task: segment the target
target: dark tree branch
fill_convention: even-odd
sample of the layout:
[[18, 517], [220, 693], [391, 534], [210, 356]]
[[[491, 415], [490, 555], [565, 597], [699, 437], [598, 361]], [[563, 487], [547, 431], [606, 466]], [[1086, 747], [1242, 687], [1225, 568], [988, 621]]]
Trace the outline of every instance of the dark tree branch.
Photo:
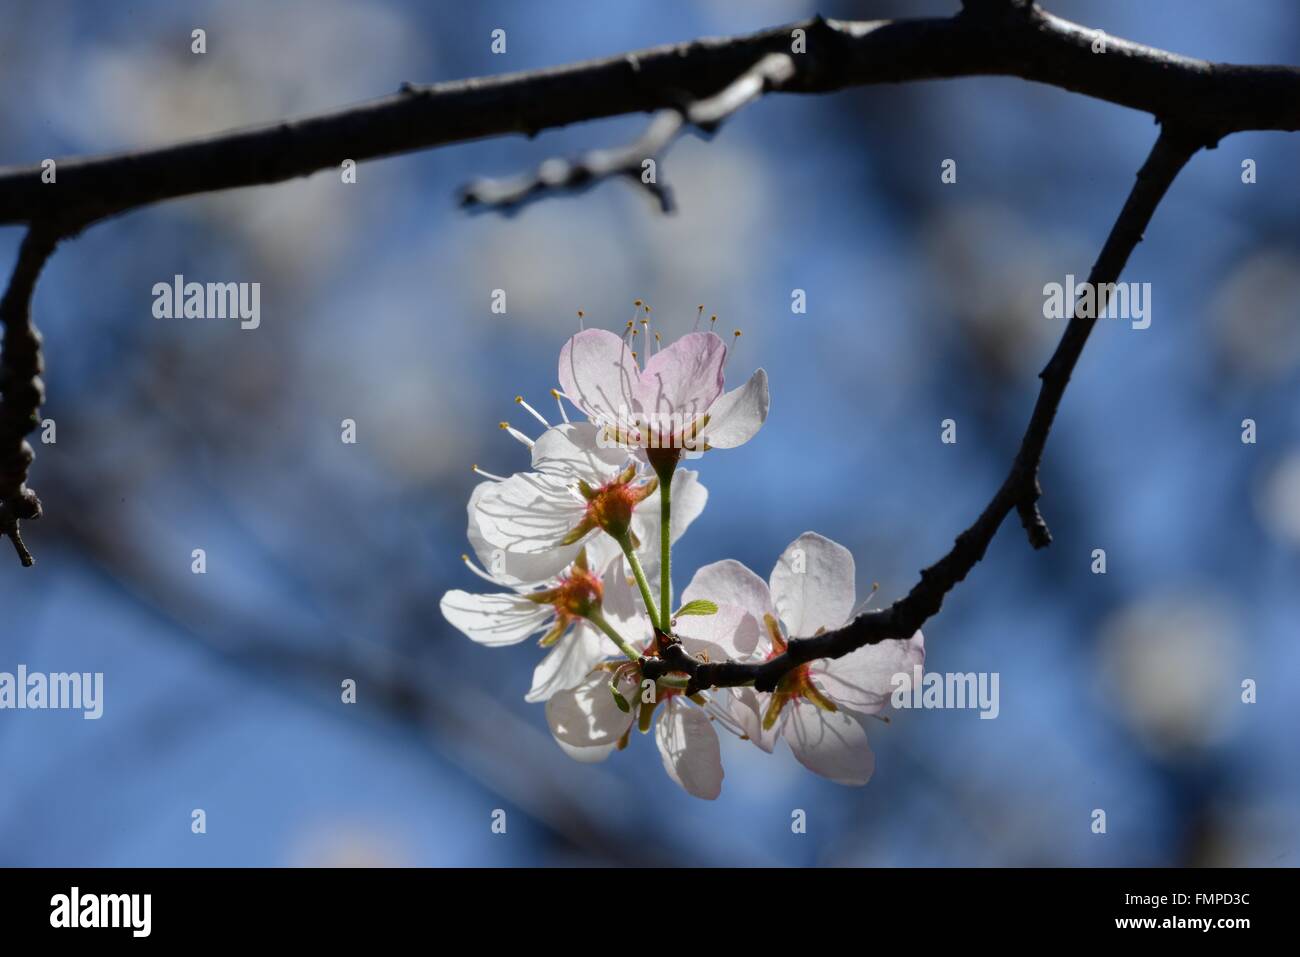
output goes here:
[[603, 179], [624, 176], [647, 189], [658, 201], [663, 212], [672, 212], [671, 192], [658, 181], [658, 170], [650, 182], [643, 177], [643, 164], [650, 159], [658, 159], [685, 127], [691, 125], [711, 133], [721, 122], [768, 90], [777, 89], [796, 73], [793, 61], [788, 54], [769, 53], [717, 94], [679, 109], [663, 110], [655, 114], [645, 133], [634, 143], [619, 149], [591, 151], [577, 160], [548, 159], [533, 173], [502, 179], [480, 179], [461, 190], [461, 205], [491, 207], [508, 212], [549, 192], [583, 190]]
[[[979, 75], [1018, 76], [1151, 113], [1165, 121], [1201, 127], [1222, 136], [1240, 130], [1300, 130], [1300, 68], [1215, 64], [1107, 36], [1105, 54], [1091, 51], [1098, 32], [1051, 15], [1030, 4], [976, 2], [952, 18], [864, 22], [813, 19], [744, 36], [676, 44], [568, 66], [425, 86], [405, 86], [399, 94], [352, 108], [142, 151], [59, 162], [56, 184], [43, 183], [39, 166], [0, 171], [0, 224], [32, 222], [44, 217], [86, 223], [158, 201], [199, 193], [278, 182], [337, 166], [346, 158], [362, 160], [484, 137], [541, 130], [619, 114], [678, 108], [683, 99], [699, 100], [725, 87], [768, 53], [790, 54], [796, 69], [782, 90], [815, 94], [860, 85]], [[792, 31], [804, 30], [807, 52], [792, 54]]]
[[[1037, 508], [1039, 463], [1059, 404], [1096, 319], [1079, 315], [1078, 308], [1041, 375], [1039, 394], [1020, 446], [1004, 482], [976, 521], [958, 536], [949, 553], [920, 573], [920, 580], [906, 596], [885, 609], [863, 613], [841, 629], [811, 637], [793, 638], [786, 652], [762, 663], [702, 663], [691, 658], [679, 643], [668, 643], [660, 658], [642, 659], [643, 676], [654, 679], [674, 670], [691, 675], [690, 691], [753, 684], [759, 691], [771, 691], [782, 676], [796, 666], [818, 658], [838, 658], [864, 646], [887, 640], [906, 640], [939, 610], [945, 597], [983, 557], [996, 532], [1013, 509], [1019, 512], [1035, 548], [1050, 542], [1050, 534]], [[1087, 280], [1094, 285], [1115, 283], [1173, 180], [1199, 148], [1215, 145], [1202, 134], [1165, 124], [1102, 248]], [[1106, 300], [1102, 297], [1092, 315], [1101, 315]]]
[[0, 324], [3, 328], [3, 337], [0, 341], [0, 536], [10, 537], [24, 567], [35, 563], [21, 536], [20, 522], [41, 517], [41, 504], [36, 494], [25, 485], [34, 454], [25, 437], [39, 425], [39, 408], [43, 401], [41, 337], [31, 320], [30, 305], [36, 282], [46, 261], [53, 252], [59, 238], [58, 232], [35, 224], [25, 235], [7, 288], [0, 302]]

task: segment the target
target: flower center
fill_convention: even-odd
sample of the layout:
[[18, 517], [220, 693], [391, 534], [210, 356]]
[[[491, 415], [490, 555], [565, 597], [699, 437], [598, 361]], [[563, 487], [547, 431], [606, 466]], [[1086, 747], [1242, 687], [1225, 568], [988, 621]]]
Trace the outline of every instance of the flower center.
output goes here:
[[[837, 706], [813, 682], [809, 663], [802, 663], [787, 672], [778, 682], [763, 716], [762, 725], [765, 731], [773, 727], [788, 702], [801, 698], [826, 711], [838, 711]], [[764, 614], [764, 620], [773, 647], [766, 660], [774, 658], [785, 652], [788, 646], [777, 621], [771, 614]]]

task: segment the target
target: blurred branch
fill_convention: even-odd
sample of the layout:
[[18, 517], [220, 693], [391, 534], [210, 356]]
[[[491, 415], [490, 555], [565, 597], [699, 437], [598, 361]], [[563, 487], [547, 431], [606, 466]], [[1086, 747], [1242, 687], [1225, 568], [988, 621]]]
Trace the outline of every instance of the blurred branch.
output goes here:
[[[0, 224], [31, 222], [46, 216], [86, 223], [158, 201], [198, 193], [283, 181], [339, 165], [345, 159], [363, 160], [484, 137], [541, 130], [609, 116], [678, 107], [684, 98], [702, 99], [727, 86], [770, 53], [789, 54], [796, 69], [781, 90], [815, 94], [861, 85], [978, 75], [1005, 75], [1045, 83], [1225, 135], [1246, 129], [1300, 130], [1300, 68], [1217, 64], [1144, 46], [1060, 19], [1028, 3], [971, 2], [955, 17], [888, 21], [832, 21], [819, 17], [745, 36], [691, 41], [572, 65], [423, 86], [405, 85], [398, 94], [351, 108], [134, 152], [58, 162], [56, 183], [43, 183], [39, 165], [0, 172]], [[796, 52], [796, 36], [806, 43], [806, 51]]]
[[710, 133], [723, 121], [768, 90], [777, 89], [795, 73], [794, 62], [789, 54], [769, 53], [715, 95], [678, 109], [663, 110], [655, 114], [645, 133], [635, 142], [621, 149], [592, 151], [573, 161], [556, 158], [545, 161], [535, 173], [504, 179], [481, 179], [462, 189], [462, 205], [491, 207], [510, 211], [550, 191], [582, 190], [605, 178], [624, 175], [645, 188], [659, 201], [662, 212], [669, 213], [673, 208], [671, 192], [658, 181], [658, 170], [647, 181], [643, 164], [657, 159], [688, 124]]
[[[785, 652], [763, 663], [744, 664], [732, 662], [703, 663], [690, 657], [676, 640], [661, 641], [662, 657], [642, 660], [643, 676], [654, 679], [675, 670], [691, 675], [691, 691], [724, 686], [754, 685], [760, 691], [772, 691], [781, 677], [796, 666], [818, 658], [838, 658], [864, 646], [887, 640], [907, 640], [939, 610], [945, 597], [981, 561], [994, 535], [1011, 511], [1019, 511], [1033, 547], [1045, 547], [1052, 539], [1036, 503], [1041, 492], [1038, 475], [1042, 455], [1056, 412], [1096, 319], [1080, 315], [1077, 307], [1055, 351], [1040, 374], [1041, 388], [1018, 452], [1003, 483], [977, 520], [957, 537], [951, 551], [920, 573], [920, 580], [906, 596], [885, 609], [863, 613], [842, 628], [816, 636], [791, 639]], [[1214, 144], [1197, 132], [1165, 125], [1149, 155], [1087, 278], [1103, 297], [1092, 315], [1101, 315], [1111, 284], [1115, 283], [1173, 180], [1199, 148]]]
[[10, 537], [24, 567], [35, 563], [21, 536], [20, 522], [41, 517], [41, 504], [35, 492], [25, 485], [34, 453], [25, 437], [39, 425], [39, 409], [44, 399], [41, 337], [31, 320], [30, 304], [39, 274], [58, 242], [58, 232], [34, 224], [25, 235], [8, 286], [0, 303], [0, 324], [3, 328], [3, 338], [0, 342], [0, 537]]

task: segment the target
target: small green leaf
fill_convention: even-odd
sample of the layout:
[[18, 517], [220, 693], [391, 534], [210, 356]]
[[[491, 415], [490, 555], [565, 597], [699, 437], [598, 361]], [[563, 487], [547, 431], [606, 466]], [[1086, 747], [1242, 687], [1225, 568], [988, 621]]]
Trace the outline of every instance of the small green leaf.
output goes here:
[[683, 606], [675, 613], [673, 617], [685, 615], [712, 615], [718, 613], [718, 608], [717, 604], [711, 601], [703, 599], [697, 599], [689, 602]]
[[630, 713], [630, 706], [626, 699], [617, 689], [612, 682], [608, 687], [619, 709], [624, 713]]

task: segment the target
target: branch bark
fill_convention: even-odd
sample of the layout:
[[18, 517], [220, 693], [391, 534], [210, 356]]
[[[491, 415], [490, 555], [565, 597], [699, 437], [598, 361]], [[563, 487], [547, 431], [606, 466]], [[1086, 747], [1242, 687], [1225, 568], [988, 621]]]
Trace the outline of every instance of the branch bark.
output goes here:
[[[1019, 448], [1004, 482], [975, 522], [958, 536], [949, 552], [920, 573], [920, 580], [907, 595], [887, 608], [861, 614], [843, 628], [812, 637], [793, 638], [784, 653], [762, 663], [715, 662], [705, 664], [690, 657], [679, 642], [668, 642], [660, 658], [642, 658], [643, 676], [655, 679], [673, 671], [691, 675], [689, 694], [710, 688], [753, 684], [759, 691], [772, 691], [781, 677], [793, 668], [817, 658], [838, 658], [864, 646], [887, 640], [907, 640], [939, 610], [945, 597], [983, 557], [997, 530], [1013, 509], [1019, 512], [1035, 548], [1047, 544], [1051, 539], [1036, 503], [1041, 491], [1038, 472], [1045, 445], [1060, 402], [1096, 320], [1079, 314], [1077, 307], [1046, 367], [1040, 372], [1040, 391]], [[1115, 282], [1173, 180], [1199, 148], [1214, 145], [1201, 132], [1165, 125], [1141, 170], [1087, 278], [1094, 288]], [[1099, 315], [1104, 309], [1106, 288], [1092, 315]]]
[[40, 518], [41, 504], [34, 491], [25, 485], [34, 453], [25, 437], [39, 425], [39, 409], [44, 400], [41, 337], [31, 320], [30, 303], [39, 274], [58, 242], [59, 233], [42, 226], [32, 226], [24, 237], [14, 269], [0, 305], [0, 324], [3, 328], [3, 338], [0, 342], [0, 537], [10, 537], [23, 566], [30, 567], [35, 563], [21, 536], [20, 522]]
[[[59, 162], [56, 183], [43, 184], [39, 166], [0, 171], [0, 224], [27, 223], [44, 218], [84, 224], [155, 202], [198, 193], [284, 181], [341, 164], [496, 135], [524, 133], [620, 114], [678, 108], [683, 98], [702, 100], [729, 84], [768, 53], [790, 54], [797, 70], [781, 89], [799, 93], [820, 93], [861, 85], [980, 75], [1018, 76], [1147, 112], [1163, 120], [1203, 128], [1220, 136], [1241, 130], [1300, 130], [1300, 68], [1214, 64], [1105, 35], [1105, 53], [1091, 52], [1101, 33], [1048, 14], [1031, 4], [975, 2], [952, 18], [862, 22], [812, 19], [744, 36], [681, 43], [568, 66], [423, 86], [406, 85], [398, 94], [352, 108], [135, 152]], [[791, 54], [794, 30], [804, 30], [807, 53]]]

